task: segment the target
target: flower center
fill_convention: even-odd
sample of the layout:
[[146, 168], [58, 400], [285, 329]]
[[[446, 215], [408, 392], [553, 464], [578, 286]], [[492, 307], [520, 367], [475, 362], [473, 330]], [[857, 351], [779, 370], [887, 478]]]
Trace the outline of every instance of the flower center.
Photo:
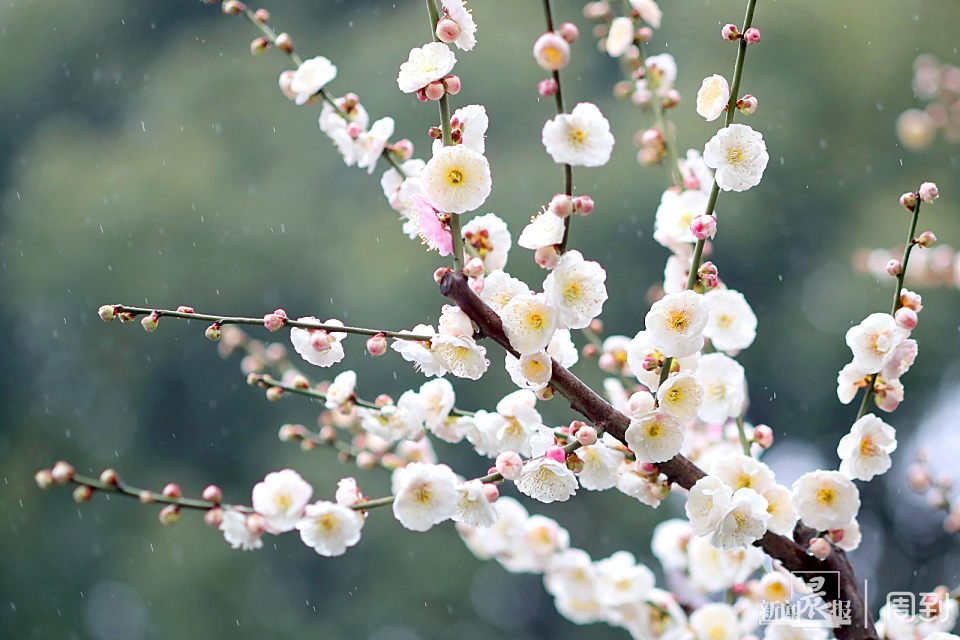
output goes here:
[[284, 511], [289, 510], [293, 503], [292, 497], [286, 493], [278, 493], [275, 498], [275, 503], [278, 508]]
[[662, 427], [659, 421], [654, 420], [649, 423], [647, 427], [647, 435], [651, 438], [659, 438], [662, 432]]
[[332, 514], [329, 513], [324, 515], [318, 519], [318, 524], [324, 531], [329, 533], [335, 529], [337, 524], [337, 518]]
[[568, 304], [574, 303], [580, 299], [582, 291], [581, 284], [575, 281], [567, 284], [563, 290], [563, 297]]
[[577, 146], [583, 145], [586, 141], [586, 133], [583, 129], [577, 128], [571, 128], [568, 134], [568, 137], [571, 144]]
[[832, 505], [837, 500], [836, 491], [830, 487], [822, 487], [817, 491], [816, 498], [819, 503], [826, 506]]
[[419, 485], [414, 492], [414, 498], [416, 502], [422, 505], [426, 505], [431, 501], [432, 493], [428, 485]]
[[562, 62], [564, 58], [564, 53], [557, 47], [549, 46], [543, 49], [542, 54], [545, 60], [552, 65], [556, 65]]
[[677, 310], [674, 310], [669, 312], [667, 319], [667, 324], [670, 329], [677, 332], [684, 332], [687, 328], [689, 324], [688, 318], [685, 312]]
[[733, 319], [731, 315], [725, 313], [721, 313], [717, 319], [717, 324], [722, 328], [728, 328], [733, 324]]
[[736, 484], [736, 489], [747, 488], [751, 488], [753, 483], [752, 482], [752, 477], [745, 473], [743, 473], [738, 476]]
[[527, 317], [527, 323], [529, 327], [537, 331], [541, 330], [545, 326], [545, 321], [543, 315], [539, 312], [531, 312]]
[[668, 402], [675, 404], [680, 402], [683, 398], [683, 392], [680, 388], [674, 387], [669, 390], [667, 394], [667, 398]]
[[447, 182], [452, 186], [457, 186], [461, 184], [464, 180], [464, 174], [462, 170], [458, 168], [453, 168], [448, 171], [447, 176]]
[[859, 449], [861, 456], [865, 456], [870, 457], [879, 455], [880, 449], [870, 437], [864, 437], [861, 441]]
[[744, 161], [746, 156], [744, 148], [741, 146], [733, 146], [728, 149], [727, 156], [728, 163], [732, 165], [737, 165]]

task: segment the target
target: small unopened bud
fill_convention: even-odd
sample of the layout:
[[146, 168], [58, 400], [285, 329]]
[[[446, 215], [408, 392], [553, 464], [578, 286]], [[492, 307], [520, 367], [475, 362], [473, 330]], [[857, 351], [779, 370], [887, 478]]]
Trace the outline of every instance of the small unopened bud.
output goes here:
[[245, 527], [252, 535], [261, 535], [266, 531], [267, 525], [266, 519], [261, 514], [253, 513], [247, 516], [245, 520]]
[[723, 39], [730, 41], [735, 41], [739, 39], [740, 35], [739, 29], [736, 25], [732, 24], [725, 24], [721, 30], [721, 35]]
[[371, 356], [376, 357], [383, 355], [387, 350], [388, 346], [388, 342], [385, 336], [382, 333], [369, 337], [366, 342], [366, 347], [367, 351]]
[[713, 239], [716, 235], [717, 225], [715, 216], [703, 214], [696, 217], [691, 221], [690, 229], [694, 236], [699, 240]]
[[445, 95], [444, 83], [439, 81], [434, 81], [427, 85], [423, 89], [425, 97], [429, 100], [438, 101]]
[[495, 484], [491, 483], [487, 483], [483, 485], [483, 493], [486, 500], [490, 503], [494, 503], [499, 497], [499, 489]]
[[284, 317], [276, 313], [269, 313], [263, 316], [263, 324], [266, 329], [271, 332], [278, 332], [284, 325]]
[[830, 556], [832, 552], [832, 545], [826, 539], [819, 537], [815, 537], [810, 540], [808, 549], [810, 554], [820, 560], [824, 560]]
[[562, 463], [565, 462], [566, 457], [566, 453], [563, 448], [557, 445], [552, 445], [546, 449], [544, 456], [547, 459]]
[[750, 27], [743, 33], [743, 37], [744, 41], [748, 44], [756, 44], [760, 42], [761, 38], [761, 33], [759, 29], [755, 27]]
[[552, 96], [557, 93], [559, 86], [555, 79], [551, 77], [540, 81], [537, 86], [539, 95], [545, 97]]
[[774, 435], [772, 429], [768, 426], [763, 424], [755, 426], [753, 434], [753, 440], [759, 445], [764, 448], [768, 448], [773, 445]]
[[310, 386], [310, 382], [305, 376], [301, 374], [297, 374], [293, 379], [291, 383], [295, 388], [300, 389], [308, 389]]
[[152, 491], [146, 490], [141, 490], [138, 495], [138, 499], [141, 504], [153, 504], [155, 501], [155, 497]]
[[270, 14], [268, 10], [261, 8], [257, 9], [254, 15], [255, 20], [261, 24], [268, 24], [270, 19]]
[[585, 426], [577, 430], [576, 435], [577, 441], [584, 446], [589, 446], [597, 443], [598, 436], [595, 427]]
[[521, 458], [516, 452], [510, 451], [506, 451], [501, 453], [497, 456], [495, 465], [498, 472], [507, 480], [517, 480], [520, 476], [523, 463]]
[[607, 352], [602, 354], [599, 359], [598, 364], [600, 369], [608, 373], [615, 373], [619, 370], [620, 366], [616, 356], [612, 353]]
[[76, 503], [83, 503], [88, 502], [92, 499], [93, 493], [93, 489], [86, 485], [79, 485], [73, 492], [73, 498]]
[[886, 272], [890, 275], [896, 277], [903, 273], [903, 265], [901, 261], [897, 259], [890, 259], [886, 265]]
[[206, 338], [214, 342], [219, 341], [222, 335], [221, 327], [218, 323], [214, 323], [207, 327], [205, 331]]
[[180, 521], [180, 510], [178, 505], [167, 505], [159, 512], [158, 517], [159, 520], [162, 525], [167, 526], [173, 525]]
[[533, 50], [533, 55], [538, 65], [542, 68], [549, 71], [558, 71], [566, 67], [570, 59], [570, 47], [568, 42], [555, 32], [547, 32], [540, 36], [535, 43]]
[[225, 15], [236, 15], [242, 13], [246, 9], [245, 5], [237, 0], [225, 0], [222, 5], [222, 10]]
[[720, 282], [717, 267], [710, 261], [708, 261], [703, 263], [698, 271], [699, 280], [706, 289], [713, 289], [719, 286]]
[[393, 153], [402, 161], [406, 161], [412, 157], [414, 150], [414, 144], [408, 139], [404, 138], [393, 143], [392, 148]]
[[643, 26], [636, 30], [635, 36], [638, 41], [642, 43], [646, 43], [651, 41], [653, 37], [653, 29], [648, 26]]
[[448, 44], [453, 42], [460, 36], [461, 32], [459, 24], [455, 21], [449, 18], [443, 18], [437, 22], [435, 33], [437, 37], [440, 41]]
[[363, 127], [360, 123], [356, 122], [351, 122], [346, 126], [346, 131], [349, 137], [354, 140], [358, 138], [363, 132]]
[[589, 359], [597, 358], [600, 353], [600, 349], [596, 345], [592, 344], [586, 344], [582, 350], [583, 357]]
[[300, 438], [303, 430], [300, 425], [288, 424], [283, 424], [278, 431], [278, 437], [281, 442], [294, 442]]
[[919, 294], [903, 288], [900, 295], [900, 302], [901, 306], [910, 308], [919, 313], [923, 309], [922, 296]]
[[178, 499], [182, 497], [182, 491], [179, 485], [175, 483], [168, 483], [163, 487], [162, 491], [162, 495], [167, 498], [172, 499]]
[[251, 41], [250, 46], [250, 51], [252, 55], [262, 55], [268, 48], [270, 43], [268, 39], [264, 37], [258, 37]]
[[443, 87], [448, 94], [455, 95], [459, 93], [462, 87], [461, 79], [456, 75], [448, 75], [443, 80]]
[[280, 400], [283, 394], [284, 390], [280, 387], [272, 386], [267, 389], [266, 394], [266, 398], [270, 401], [276, 401]]
[[745, 115], [749, 116], [755, 113], [758, 107], [758, 99], [751, 94], [747, 94], [737, 101], [736, 106], [739, 111]]
[[119, 475], [113, 468], [109, 468], [102, 471], [99, 477], [100, 482], [107, 485], [113, 486], [117, 486], [119, 483]]
[[560, 25], [558, 32], [561, 37], [569, 43], [572, 44], [579, 38], [579, 29], [573, 22], [566, 22]]
[[584, 216], [591, 214], [594, 209], [594, 202], [591, 196], [584, 195], [573, 198], [573, 204], [574, 212]]
[[275, 46], [280, 50], [288, 54], [292, 53], [294, 49], [292, 37], [287, 33], [285, 32], [278, 35], [275, 40]]
[[72, 480], [75, 474], [75, 471], [72, 465], [65, 461], [61, 461], [56, 462], [51, 471], [52, 476], [55, 483], [62, 485], [66, 484]]
[[45, 490], [51, 487], [55, 484], [55, 479], [50, 469], [43, 469], [36, 472], [34, 478], [35, 482], [39, 488]]
[[545, 402], [550, 400], [554, 397], [555, 393], [553, 387], [548, 384], [548, 385], [536, 391], [535, 392], [536, 398], [540, 400]]
[[895, 319], [898, 326], [909, 331], [915, 329], [918, 323], [918, 316], [915, 310], [906, 307], [902, 307], [895, 312]]
[[544, 269], [552, 270], [558, 263], [561, 257], [557, 246], [553, 245], [547, 246], [536, 249], [534, 257], [537, 265]]
[[681, 101], [681, 94], [675, 89], [669, 89], [662, 99], [662, 105], [664, 109], [671, 109], [677, 107]]
[[221, 503], [223, 498], [222, 490], [216, 485], [211, 484], [205, 488], [202, 494], [202, 499], [217, 504]]
[[604, 325], [602, 320], [598, 319], [593, 319], [588, 326], [590, 331], [598, 335], [603, 333], [604, 329]]
[[908, 211], [913, 212], [917, 205], [919, 199], [917, 194], [912, 192], [908, 192], [901, 195], [900, 200], [900, 204]]
[[116, 309], [114, 305], [104, 305], [98, 308], [98, 313], [99, 317], [105, 322], [111, 322], [116, 316]]
[[924, 493], [931, 487], [931, 479], [927, 471], [922, 464], [912, 464], [907, 471], [907, 482], [911, 489], [918, 493]]
[[915, 243], [919, 246], [923, 248], [929, 248], [934, 246], [937, 242], [937, 238], [935, 234], [931, 231], [928, 230], [923, 232], [915, 239]]
[[159, 311], [153, 311], [141, 319], [141, 324], [144, 330], [148, 332], [152, 332], [156, 330], [158, 326], [158, 322], [161, 317]]
[[482, 276], [484, 272], [484, 263], [479, 257], [474, 257], [467, 261], [467, 262], [463, 268], [463, 273], [468, 277], [473, 278]]
[[579, 456], [571, 455], [566, 458], [565, 463], [567, 468], [574, 473], [578, 474], [582, 472], [585, 465], [583, 460]]
[[376, 457], [371, 453], [367, 451], [362, 451], [357, 454], [356, 462], [357, 466], [362, 469], [369, 470], [375, 468], [377, 463]]
[[654, 127], [649, 129], [644, 130], [640, 136], [639, 144], [643, 147], [647, 147], [660, 148], [664, 142], [664, 138], [662, 133], [659, 128]]
[[567, 217], [574, 212], [574, 208], [573, 199], [568, 195], [563, 193], [554, 195], [548, 206], [549, 211], [561, 218]]
[[378, 407], [382, 407], [391, 405], [395, 404], [393, 398], [389, 394], [383, 393], [375, 397], [374, 404]]
[[939, 193], [937, 185], [932, 182], [923, 182], [918, 191], [918, 195], [921, 201], [925, 203], [931, 203], [939, 197]]
[[204, 515], [204, 523], [211, 528], [218, 529], [223, 521], [223, 510], [219, 507], [215, 507], [208, 510]]

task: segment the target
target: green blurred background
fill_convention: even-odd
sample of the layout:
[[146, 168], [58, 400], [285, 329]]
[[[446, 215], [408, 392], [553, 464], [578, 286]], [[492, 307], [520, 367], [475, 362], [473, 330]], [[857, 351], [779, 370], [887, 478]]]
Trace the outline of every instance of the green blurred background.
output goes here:
[[[399, 328], [435, 319], [443, 302], [430, 276], [441, 260], [402, 236], [375, 177], [345, 167], [316, 125], [317, 108], [298, 108], [281, 96], [275, 80], [288, 61], [274, 52], [256, 60], [247, 53], [252, 27], [209, 6], [178, 0], [81, 3], [23, 0], [0, 5], [0, 322], [0, 638], [407, 638], [575, 637], [584, 631], [559, 617], [535, 576], [516, 576], [474, 559], [448, 524], [421, 535], [407, 533], [385, 512], [370, 517], [361, 545], [339, 559], [321, 559], [291, 535], [271, 540], [260, 553], [233, 552], [192, 513], [174, 528], [159, 527], [155, 509], [101, 496], [78, 510], [66, 489], [43, 494], [32, 484], [33, 471], [63, 457], [90, 474], [110, 465], [136, 485], [157, 487], [174, 479], [193, 495], [213, 480], [237, 501], [269, 470], [293, 465], [327, 497], [340, 476], [354, 473], [327, 451], [303, 452], [276, 439], [281, 422], [315, 422], [318, 408], [297, 397], [273, 405], [245, 384], [236, 359], [222, 360], [197, 325], [164, 320], [156, 334], [97, 320], [97, 306], [116, 302], [258, 316], [281, 305], [291, 313]], [[893, 131], [897, 114], [918, 104], [910, 89], [912, 60], [927, 51], [955, 64], [960, 5], [954, 0], [839, 0], [827, 4], [761, 0], [756, 17], [764, 38], [749, 57], [743, 90], [760, 97], [760, 111], [749, 120], [766, 138], [772, 158], [761, 187], [720, 199], [721, 230], [714, 257], [726, 282], [745, 293], [760, 317], [760, 337], [740, 358], [747, 368], [753, 402], [748, 419], [773, 425], [779, 441], [768, 457], [786, 482], [815, 465], [836, 465], [834, 448], [856, 412], [835, 400], [835, 373], [849, 359], [842, 333], [869, 312], [887, 309], [892, 283], [856, 273], [850, 265], [854, 249], [901, 243], [907, 219], [896, 198], [926, 178], [938, 182], [944, 197], [921, 218], [945, 242], [959, 243], [958, 149], [940, 140], [922, 155], [900, 149]], [[916, 439], [936, 448], [943, 471], [951, 471], [960, 452], [958, 291], [929, 289], [918, 330], [921, 358], [906, 378], [907, 401], [891, 419], [902, 441], [893, 473], [864, 487], [864, 544], [852, 557], [879, 605], [887, 590], [923, 590], [960, 581], [960, 552], [935, 515], [903, 487], [902, 474]], [[584, 34], [563, 77], [568, 101], [595, 100], [611, 121], [618, 142], [608, 167], [575, 172], [577, 189], [596, 198], [597, 211], [574, 224], [572, 244], [607, 267], [610, 298], [603, 316], [609, 332], [632, 335], [642, 325], [648, 286], [660, 279], [667, 252], [650, 238], [665, 172], [637, 166], [631, 136], [649, 117], [609, 93], [621, 74], [614, 61], [596, 51], [579, 3], [558, 0], [556, 15], [576, 21]], [[485, 208], [506, 218], [514, 233], [560, 185], [560, 171], [544, 155], [538, 134], [553, 105], [538, 100], [534, 86], [542, 76], [528, 52], [543, 25], [540, 2], [474, 1], [480, 45], [457, 65], [465, 87], [453, 104], [484, 103], [492, 119], [487, 147], [496, 186]], [[429, 35], [422, 1], [278, 2], [268, 5], [278, 30], [290, 30], [301, 54], [332, 57], [341, 72], [331, 91], [357, 91], [373, 117], [392, 115], [423, 156], [436, 111], [395, 89], [396, 68]], [[682, 146], [700, 148], [717, 127], [695, 116], [692, 100], [704, 75], [729, 73], [735, 51], [718, 37], [718, 25], [743, 20], [741, 0], [663, 1], [664, 25], [649, 48], [677, 56], [684, 102], [675, 115]], [[585, 493], [564, 507], [533, 507], [558, 519], [595, 558], [624, 547], [647, 559], [652, 526], [683, 508], [673, 500], [654, 511], [617, 492]], [[423, 380], [394, 354], [373, 362], [353, 336], [342, 367], [358, 370], [362, 394], [399, 393]], [[459, 406], [488, 407], [511, 387], [498, 353], [483, 383], [456, 382]], [[465, 446], [437, 446], [442, 457], [466, 474], [486, 468]], [[526, 251], [516, 249], [510, 270], [536, 284], [542, 278]], [[385, 472], [359, 473], [369, 495], [388, 489]], [[551, 420], [569, 416], [559, 400], [542, 408]], [[596, 626], [598, 637], [626, 638], [622, 631]], [[601, 380], [594, 367], [577, 366], [592, 384]]]

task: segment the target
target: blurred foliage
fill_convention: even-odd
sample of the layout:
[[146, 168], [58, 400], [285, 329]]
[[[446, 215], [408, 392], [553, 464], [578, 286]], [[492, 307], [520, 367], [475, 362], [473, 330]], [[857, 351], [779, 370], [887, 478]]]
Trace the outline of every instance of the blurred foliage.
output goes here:
[[[9, 638], [402, 638], [577, 637], [581, 630], [557, 616], [537, 577], [513, 576], [471, 557], [448, 524], [423, 535], [408, 534], [385, 512], [370, 516], [362, 544], [341, 559], [321, 559], [288, 535], [258, 553], [233, 552], [195, 516], [161, 529], [151, 508], [102, 496], [78, 510], [65, 490], [42, 495], [32, 484], [33, 470], [65, 457], [92, 474], [109, 465], [142, 487], [177, 480], [193, 494], [213, 480], [239, 501], [267, 471], [294, 465], [327, 497], [341, 475], [356, 474], [324, 450], [306, 454], [275, 440], [281, 422], [314, 420], [318, 408], [297, 397], [273, 405], [244, 383], [235, 360], [221, 361], [197, 325], [164, 320], [156, 335], [98, 321], [95, 308], [110, 301], [257, 315], [281, 305], [290, 312], [400, 329], [436, 319], [442, 302], [429, 275], [441, 260], [403, 237], [375, 177], [345, 168], [316, 125], [317, 109], [295, 108], [275, 87], [286, 60], [273, 53], [255, 60], [245, 53], [250, 26], [199, 3], [122, 0], [77, 5], [25, 0], [0, 5], [0, 262], [4, 285], [0, 340], [0, 637]], [[836, 442], [856, 411], [835, 401], [835, 374], [848, 358], [842, 333], [869, 312], [887, 309], [891, 286], [854, 273], [849, 259], [855, 248], [901, 243], [907, 219], [896, 198], [926, 178], [938, 182], [944, 197], [922, 217], [941, 239], [959, 245], [957, 149], [939, 141], [923, 155], [901, 150], [892, 131], [897, 114], [917, 104], [909, 88], [912, 60], [923, 51], [957, 64], [954, 30], [960, 7], [954, 0], [879, 0], [867, 12], [858, 0], [811, 4], [763, 0], [756, 15], [765, 39], [749, 56], [744, 88], [761, 100], [751, 124], [764, 132], [772, 159], [761, 188], [720, 200], [721, 229], [714, 257], [726, 281], [746, 294], [761, 320], [759, 339], [742, 357], [751, 385], [751, 421], [771, 423], [779, 437], [771, 461], [807, 451], [833, 466]], [[612, 121], [618, 144], [608, 167], [574, 172], [578, 191], [595, 196], [597, 212], [574, 223], [572, 243], [606, 266], [611, 297], [603, 317], [610, 332], [632, 335], [642, 325], [648, 287], [659, 279], [667, 253], [652, 241], [653, 215], [666, 179], [663, 170], [638, 167], [630, 137], [649, 117], [610, 96], [620, 70], [594, 46], [577, 2], [559, 0], [556, 14], [579, 23], [583, 33], [563, 82], [569, 101], [595, 100]], [[560, 187], [560, 171], [543, 154], [539, 130], [553, 107], [535, 96], [540, 73], [528, 53], [543, 24], [539, 3], [474, 2], [481, 44], [457, 65], [465, 87], [454, 104], [485, 103], [491, 118], [488, 147], [496, 188], [486, 207], [507, 219], [514, 232]], [[394, 115], [399, 135], [413, 138], [422, 154], [436, 112], [395, 90], [396, 67], [429, 34], [422, 2], [285, 2], [269, 6], [277, 27], [290, 30], [303, 55], [327, 54], [341, 69], [334, 92], [357, 91], [373, 116]], [[864, 486], [865, 546], [852, 557], [864, 575], [879, 582], [871, 594], [958, 582], [958, 548], [921, 504], [893, 512], [905, 500], [898, 481]], [[741, 19], [742, 1], [691, 0], [664, 4], [664, 24], [650, 48], [677, 56], [684, 102], [674, 115], [682, 145], [699, 148], [716, 127], [697, 118], [691, 105], [702, 76], [729, 72], [734, 53], [718, 36], [718, 24]], [[646, 559], [652, 525], [678, 511], [676, 501], [653, 511], [617, 493], [584, 494], [567, 506], [539, 509], [571, 529], [572, 542], [598, 558], [624, 546]], [[892, 420], [904, 442], [927, 408], [956, 383], [958, 292], [927, 291], [920, 327], [921, 365], [907, 375], [907, 400]], [[423, 381], [397, 356], [372, 361], [352, 336], [344, 366], [357, 369], [363, 394], [398, 393]], [[511, 387], [497, 356], [484, 384], [456, 384], [461, 407], [490, 406]], [[464, 473], [486, 468], [463, 447], [440, 446], [441, 455]], [[536, 284], [542, 277], [525, 251], [516, 249], [510, 270]], [[369, 495], [387, 490], [384, 472], [358, 473]], [[543, 409], [555, 421], [570, 415], [558, 399]], [[624, 637], [620, 631], [597, 626], [598, 637]], [[583, 363], [578, 370], [593, 384], [601, 378]]]

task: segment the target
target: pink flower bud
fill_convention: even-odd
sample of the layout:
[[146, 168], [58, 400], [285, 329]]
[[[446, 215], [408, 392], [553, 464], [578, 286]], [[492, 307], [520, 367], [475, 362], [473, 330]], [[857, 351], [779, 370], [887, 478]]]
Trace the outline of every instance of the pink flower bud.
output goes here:
[[282, 397], [284, 390], [280, 387], [273, 386], [268, 388], [265, 395], [266, 395], [267, 400], [272, 402], [279, 401]]
[[141, 319], [141, 324], [144, 330], [148, 332], [152, 332], [156, 330], [158, 326], [158, 322], [161, 317], [159, 311], [153, 311], [153, 312], [145, 316]]
[[388, 346], [388, 342], [386, 338], [383, 334], [377, 334], [367, 339], [366, 344], [366, 349], [371, 356], [376, 357], [383, 355], [387, 350]]
[[278, 437], [281, 442], [294, 442], [300, 438], [303, 430], [300, 425], [288, 424], [283, 424], [278, 431]]
[[439, 285], [446, 274], [452, 271], [449, 267], [443, 267], [436, 269], [433, 275], [434, 282]]
[[918, 315], [914, 310], [907, 307], [901, 307], [895, 314], [895, 319], [898, 326], [911, 332], [918, 325]]
[[548, 78], [538, 82], [538, 92], [540, 96], [547, 97], [554, 95], [558, 90], [558, 84], [554, 78]]
[[574, 212], [585, 216], [591, 214], [594, 209], [594, 201], [590, 196], [584, 195], [573, 198], [573, 202]]
[[102, 305], [98, 310], [98, 314], [101, 319], [105, 322], [111, 322], [116, 316], [116, 309], [114, 305]]
[[211, 484], [205, 488], [202, 494], [202, 499], [217, 504], [221, 503], [223, 498], [222, 490], [216, 485]]
[[592, 359], [598, 357], [600, 352], [599, 348], [595, 345], [591, 344], [587, 344], [583, 347], [582, 352], [583, 356], [588, 359]]
[[545, 247], [541, 247], [536, 250], [534, 256], [536, 264], [542, 268], [550, 270], [554, 268], [558, 263], [560, 258], [560, 254], [556, 246], [552, 245]]
[[664, 141], [662, 132], [657, 128], [651, 128], [642, 132], [640, 139], [640, 146], [645, 147], [649, 147], [660, 148]]
[[647, 354], [643, 359], [641, 365], [644, 370], [652, 372], [658, 370], [662, 366], [663, 362], [661, 358], [653, 354]]
[[768, 448], [773, 445], [774, 435], [772, 429], [768, 426], [763, 424], [755, 426], [753, 434], [753, 440], [763, 448]]
[[270, 18], [270, 14], [268, 10], [261, 8], [256, 10], [254, 16], [257, 22], [264, 25], [269, 23]]
[[225, 0], [222, 5], [222, 10], [225, 15], [236, 15], [242, 13], [246, 9], [245, 5], [237, 0]]
[[426, 102], [429, 100], [425, 92], [425, 88], [421, 88], [416, 91], [416, 96], [418, 100], [422, 102]]
[[589, 446], [597, 443], [598, 437], [597, 431], [594, 427], [586, 426], [577, 430], [576, 435], [577, 441], [584, 446]]
[[638, 471], [646, 475], [651, 475], [655, 476], [659, 475], [660, 471], [658, 467], [654, 463], [646, 462], [638, 463]]
[[54, 483], [62, 485], [66, 484], [72, 480], [75, 474], [74, 468], [68, 462], [60, 460], [56, 463], [51, 470], [51, 473]]
[[437, 37], [440, 41], [448, 44], [453, 42], [461, 35], [461, 29], [457, 22], [449, 18], [445, 17], [437, 23], [435, 32]]
[[653, 166], [659, 163], [661, 159], [661, 151], [659, 148], [649, 147], [643, 147], [638, 153], [637, 158], [639, 163], [644, 166]]
[[917, 193], [908, 192], [901, 195], [900, 200], [900, 204], [908, 211], [913, 212], [917, 205], [919, 199]]
[[886, 266], [886, 270], [888, 274], [895, 277], [900, 275], [903, 271], [903, 266], [901, 261], [893, 258], [888, 261]]
[[827, 532], [829, 538], [832, 543], [836, 544], [842, 542], [844, 538], [845, 534], [844, 529], [829, 529]]
[[830, 556], [832, 552], [832, 546], [826, 539], [819, 537], [815, 537], [810, 540], [809, 545], [809, 553], [820, 560], [824, 560]]
[[750, 27], [743, 33], [743, 37], [744, 41], [748, 44], [755, 44], [759, 43], [761, 39], [761, 35], [760, 30], [755, 27]]
[[164, 497], [172, 499], [178, 499], [182, 497], [182, 491], [179, 485], [175, 483], [169, 483], [163, 487], [162, 494]]
[[266, 329], [271, 332], [277, 332], [284, 326], [284, 318], [275, 313], [270, 313], [263, 316], [263, 324]]
[[141, 490], [138, 495], [138, 499], [141, 504], [153, 504], [156, 500], [153, 492], [146, 490]]
[[573, 213], [574, 209], [573, 200], [569, 195], [563, 194], [556, 194], [551, 200], [547, 208], [553, 213], [559, 217], [564, 218]]
[[55, 483], [55, 479], [50, 469], [43, 469], [36, 472], [34, 478], [35, 482], [40, 489], [45, 490], [51, 488]]
[[160, 523], [165, 526], [173, 525], [179, 522], [180, 516], [180, 510], [178, 505], [171, 504], [166, 506], [159, 512], [158, 517]]
[[730, 41], [735, 41], [740, 38], [740, 33], [738, 27], [733, 24], [725, 24], [721, 30], [721, 35], [723, 39]]
[[921, 201], [925, 203], [931, 203], [939, 197], [939, 193], [937, 185], [932, 182], [923, 182], [918, 191], [918, 195]]
[[223, 510], [219, 507], [215, 507], [210, 509], [205, 513], [203, 518], [204, 522], [207, 526], [215, 529], [219, 528], [223, 521]]
[[448, 75], [443, 80], [443, 86], [446, 92], [451, 95], [455, 95], [459, 93], [462, 87], [461, 80], [458, 75]]
[[267, 527], [266, 519], [261, 514], [253, 513], [247, 516], [245, 520], [245, 526], [250, 533], [254, 535], [261, 535], [266, 531]]
[[915, 239], [915, 243], [919, 246], [923, 248], [929, 248], [934, 246], [937, 242], [937, 238], [935, 234], [931, 231], [928, 230], [923, 232]]
[[919, 313], [923, 308], [921, 295], [906, 289], [901, 289], [900, 302], [901, 306], [909, 308]]
[[270, 44], [268, 39], [264, 37], [258, 37], [251, 41], [250, 46], [250, 53], [253, 55], [262, 55], [266, 51]]
[[566, 453], [562, 446], [553, 445], [548, 447], [544, 455], [546, 459], [553, 460], [557, 462], [564, 463], [566, 459]]
[[615, 373], [620, 369], [616, 356], [612, 353], [607, 352], [601, 355], [598, 362], [598, 365], [600, 369], [608, 373]]
[[483, 493], [486, 500], [490, 503], [494, 503], [499, 497], [499, 489], [495, 484], [491, 483], [485, 483], [483, 486]]
[[561, 24], [558, 32], [561, 37], [569, 43], [572, 44], [579, 38], [579, 29], [573, 22], [566, 22]]
[[445, 94], [444, 83], [439, 81], [434, 81], [423, 88], [424, 94], [428, 100], [439, 101]]
[[637, 30], [635, 35], [637, 40], [644, 43], [652, 41], [653, 35], [653, 29], [647, 26], [643, 26], [638, 29]]
[[404, 138], [393, 143], [392, 150], [398, 157], [401, 161], [405, 161], [411, 158], [414, 151], [414, 144], [408, 139]]
[[278, 34], [275, 40], [275, 46], [280, 50], [288, 54], [292, 53], [294, 49], [292, 38], [287, 32]]
[[913, 464], [908, 468], [907, 475], [907, 482], [911, 489], [918, 493], [925, 493], [930, 487], [931, 483], [931, 479], [925, 468], [919, 464]]
[[749, 116], [756, 112], [758, 105], [758, 99], [751, 94], [747, 94], [737, 101], [736, 105], [739, 111], [745, 115]]
[[694, 236], [699, 240], [711, 239], [715, 236], [717, 227], [716, 219], [713, 215], [703, 215], [696, 216], [691, 222], [690, 229]]
[[681, 101], [681, 94], [675, 89], [670, 89], [663, 98], [662, 105], [664, 109], [669, 109], [677, 107]]
[[310, 338], [310, 344], [313, 349], [320, 352], [325, 352], [331, 349], [331, 337], [326, 330], [312, 330]]
[[93, 493], [93, 489], [86, 485], [81, 485], [76, 488], [73, 493], [73, 498], [76, 503], [83, 503], [88, 502], [92, 499]]
[[495, 465], [498, 472], [507, 480], [515, 480], [519, 479], [522, 469], [522, 460], [516, 452], [510, 451], [506, 451], [501, 453], [497, 456]]
[[377, 463], [376, 457], [371, 453], [367, 451], [362, 451], [357, 455], [356, 462], [358, 467], [365, 470], [369, 470], [375, 468]]
[[114, 486], [117, 486], [119, 482], [119, 477], [117, 472], [113, 468], [108, 468], [101, 472], [99, 479], [103, 484]]
[[357, 139], [363, 132], [363, 127], [359, 123], [354, 121], [349, 123], [346, 128], [346, 132], [351, 139]]
[[540, 36], [535, 43], [533, 50], [533, 55], [538, 65], [542, 68], [549, 71], [558, 71], [566, 67], [570, 59], [570, 47], [568, 42], [555, 32], [547, 32]]
[[483, 260], [477, 257], [474, 257], [468, 260], [463, 269], [463, 273], [470, 278], [476, 278], [482, 276], [484, 273], [484, 265]]

